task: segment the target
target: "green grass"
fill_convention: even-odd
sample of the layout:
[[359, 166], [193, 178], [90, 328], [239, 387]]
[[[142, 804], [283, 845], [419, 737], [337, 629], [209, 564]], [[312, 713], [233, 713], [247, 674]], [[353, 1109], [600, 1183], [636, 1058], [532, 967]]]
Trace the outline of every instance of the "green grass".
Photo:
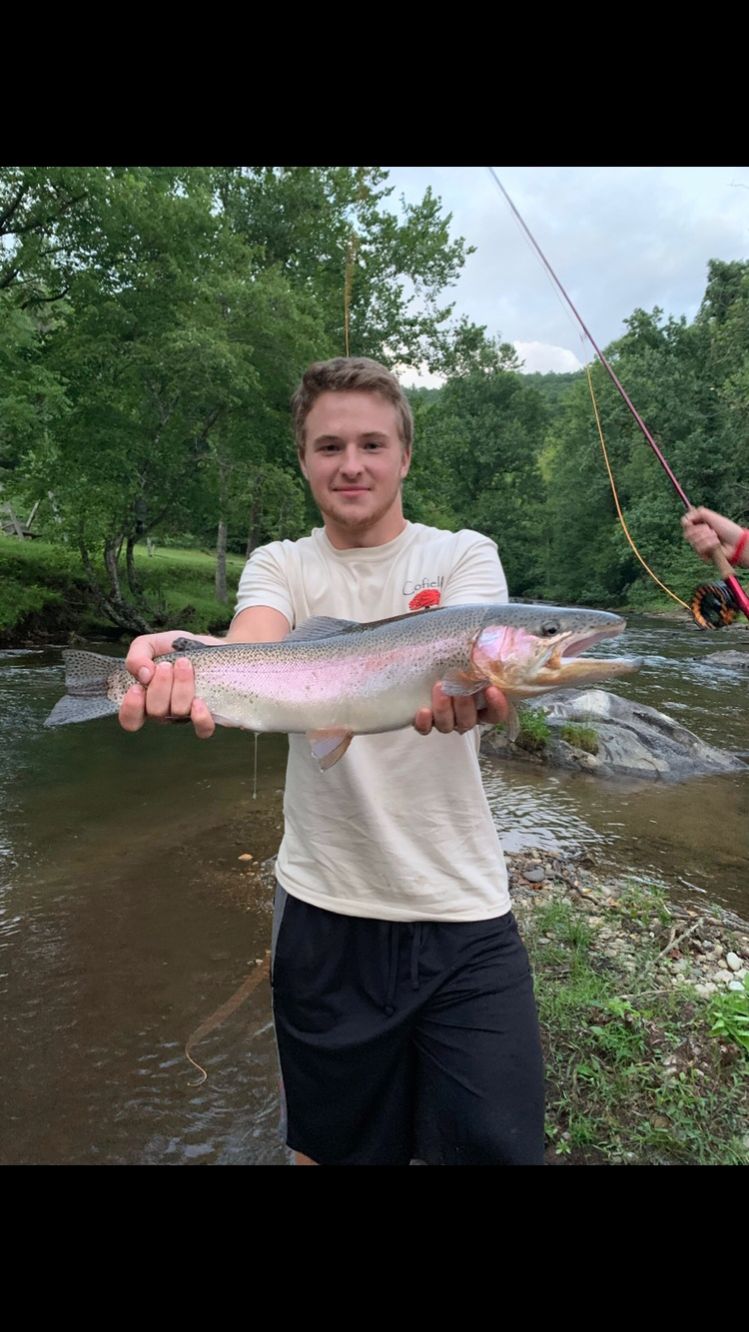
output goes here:
[[598, 734], [594, 728], [570, 724], [566, 724], [560, 728], [560, 737], [571, 745], [593, 755], [598, 754], [599, 744]]
[[165, 626], [182, 628], [197, 632], [219, 632], [228, 627], [233, 611], [235, 589], [245, 562], [243, 556], [227, 555], [227, 586], [229, 599], [226, 606], [217, 601], [214, 594], [215, 556], [205, 551], [176, 548], [157, 550], [149, 557], [145, 547], [137, 547], [135, 554], [136, 569], [143, 583], [146, 600], [154, 607], [160, 621]]
[[710, 1017], [712, 1022], [711, 1035], [718, 1036], [722, 1039], [731, 1041], [749, 1055], [749, 973], [744, 977], [743, 990], [716, 994], [710, 1003]]
[[41, 541], [25, 541], [0, 534], [0, 633], [6, 633], [32, 616], [53, 616], [70, 596], [76, 577], [81, 575], [80, 559], [69, 551]]
[[[163, 566], [169, 567], [173, 571], [183, 568], [201, 572], [212, 578], [215, 567], [215, 554], [204, 550], [173, 547], [155, 548], [153, 555], [149, 556], [145, 546], [138, 545], [135, 550], [136, 565], [140, 572]], [[229, 553], [227, 557], [227, 577], [232, 571], [237, 578], [245, 564], [245, 557]]]
[[31, 572], [36, 579], [47, 579], [53, 582], [81, 573], [81, 565], [79, 556], [67, 547], [54, 545], [42, 540], [23, 540], [0, 533], [0, 572], [19, 577], [27, 577]]
[[530, 708], [524, 708], [519, 713], [520, 731], [515, 743], [530, 752], [539, 752], [544, 749], [551, 735], [551, 729], [542, 711]]
[[615, 903], [619, 918], [624, 926], [630, 925], [641, 931], [649, 927], [654, 929], [669, 923], [671, 918], [668, 906], [668, 897], [666, 889], [661, 886], [630, 879], [625, 885]]
[[[93, 608], [87, 593], [84, 572], [78, 554], [68, 548], [40, 540], [26, 541], [0, 535], [0, 633], [7, 642], [16, 633], [31, 637], [49, 632], [71, 632], [92, 636], [104, 630], [112, 632], [112, 625]], [[179, 548], [157, 549], [150, 558], [145, 547], [136, 547], [135, 565], [143, 584], [145, 602], [154, 627], [172, 626], [198, 632], [221, 632], [230, 623], [236, 586], [245, 561], [240, 555], [227, 556], [227, 579], [229, 599], [224, 607], [214, 596], [215, 557], [206, 551]], [[123, 561], [120, 580], [124, 591], [126, 583]]]
[[653, 969], [660, 946], [643, 926], [661, 913], [662, 898], [638, 886], [623, 892], [607, 919], [626, 933], [638, 924], [637, 970], [632, 974], [595, 946], [595, 934], [578, 908], [559, 898], [536, 906], [524, 923], [524, 935], [532, 960], [546, 1056], [549, 1089], [547, 1134], [558, 1155], [582, 1162], [639, 1163], [749, 1164], [749, 1060], [738, 1044], [728, 1044], [726, 1029], [716, 1030], [712, 1018], [719, 1005], [726, 1012], [728, 995], [709, 1007], [687, 984], [657, 988]]

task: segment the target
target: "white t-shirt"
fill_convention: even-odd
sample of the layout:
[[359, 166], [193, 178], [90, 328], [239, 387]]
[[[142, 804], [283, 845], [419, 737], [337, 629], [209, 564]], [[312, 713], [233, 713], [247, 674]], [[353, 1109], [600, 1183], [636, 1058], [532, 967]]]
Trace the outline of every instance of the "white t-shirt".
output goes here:
[[[504, 857], [483, 789], [478, 762], [479, 733], [421, 736], [411, 728], [386, 734], [355, 736], [342, 760], [322, 773], [304, 736], [291, 734], [284, 803], [285, 830], [278, 857], [277, 877], [287, 892], [309, 903], [341, 914], [397, 921], [472, 921], [500, 916], [510, 909]], [[392, 542], [372, 548], [336, 550], [321, 527], [299, 541], [277, 541], [255, 550], [240, 578], [235, 612], [266, 605], [283, 613], [293, 628], [312, 616], [325, 615], [365, 622], [400, 614], [430, 601], [441, 605], [506, 603], [507, 585], [494, 541], [470, 529], [454, 533], [409, 522]]]

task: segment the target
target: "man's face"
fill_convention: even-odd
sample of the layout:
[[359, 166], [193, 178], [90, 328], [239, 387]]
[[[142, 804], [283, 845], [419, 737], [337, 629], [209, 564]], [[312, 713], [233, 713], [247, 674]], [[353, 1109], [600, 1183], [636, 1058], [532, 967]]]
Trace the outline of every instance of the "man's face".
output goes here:
[[345, 534], [360, 535], [380, 526], [379, 539], [384, 542], [397, 536], [402, 524], [401, 482], [409, 470], [410, 454], [404, 452], [398, 429], [398, 417], [395, 406], [378, 394], [362, 391], [324, 392], [314, 404], [306, 419], [305, 452], [299, 461], [315, 501], [328, 523]]

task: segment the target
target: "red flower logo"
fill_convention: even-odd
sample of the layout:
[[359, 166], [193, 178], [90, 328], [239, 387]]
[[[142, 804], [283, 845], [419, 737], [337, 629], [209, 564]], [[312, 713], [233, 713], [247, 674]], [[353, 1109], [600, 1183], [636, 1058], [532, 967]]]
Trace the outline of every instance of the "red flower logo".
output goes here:
[[441, 595], [439, 590], [435, 588], [427, 588], [418, 592], [409, 602], [409, 609], [414, 610], [418, 610], [429, 607], [435, 606], [440, 603]]

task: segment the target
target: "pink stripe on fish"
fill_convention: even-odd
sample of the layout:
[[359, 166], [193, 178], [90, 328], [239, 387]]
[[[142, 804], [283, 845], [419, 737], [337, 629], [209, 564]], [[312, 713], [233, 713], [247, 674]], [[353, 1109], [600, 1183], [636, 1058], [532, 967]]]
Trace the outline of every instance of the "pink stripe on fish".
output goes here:
[[454, 637], [422, 644], [404, 645], [377, 651], [354, 651], [330, 659], [311, 651], [308, 656], [295, 651], [284, 657], [258, 659], [249, 667], [223, 661], [197, 661], [197, 690], [208, 683], [220, 689], [234, 690], [247, 696], [256, 691], [266, 698], [283, 699], [293, 704], [305, 703], [312, 697], [318, 702], [334, 701], [355, 689], [366, 692], [401, 679], [405, 683], [415, 664], [423, 661], [438, 662], [455, 656]]

